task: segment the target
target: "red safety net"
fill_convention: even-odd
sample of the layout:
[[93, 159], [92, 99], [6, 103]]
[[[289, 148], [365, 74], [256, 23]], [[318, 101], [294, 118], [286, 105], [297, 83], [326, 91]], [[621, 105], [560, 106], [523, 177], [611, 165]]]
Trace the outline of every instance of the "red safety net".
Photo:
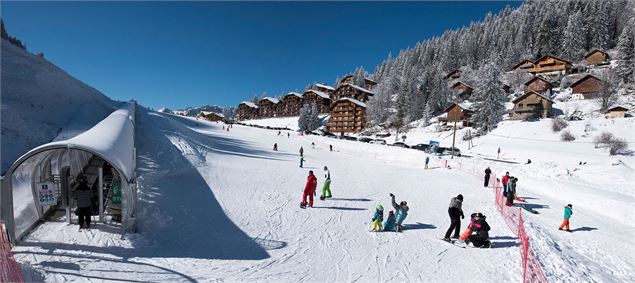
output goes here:
[[1, 239], [0, 247], [0, 282], [25, 282], [23, 277], [19, 266], [13, 255], [11, 248], [11, 244], [5, 231], [5, 227], [3, 223], [0, 223], [0, 241]]
[[[536, 256], [530, 245], [529, 239], [526, 233], [521, 208], [506, 205], [506, 200], [502, 192], [502, 186], [496, 175], [492, 173], [489, 180], [488, 184], [493, 190], [495, 194], [495, 204], [502, 216], [509, 229], [518, 237], [520, 244], [520, 250], [522, 262], [523, 278], [523, 282], [536, 282], [540, 283], [548, 281]], [[484, 173], [473, 166], [464, 165], [463, 162], [458, 162], [456, 166], [460, 170], [473, 175], [479, 178], [484, 182]]]

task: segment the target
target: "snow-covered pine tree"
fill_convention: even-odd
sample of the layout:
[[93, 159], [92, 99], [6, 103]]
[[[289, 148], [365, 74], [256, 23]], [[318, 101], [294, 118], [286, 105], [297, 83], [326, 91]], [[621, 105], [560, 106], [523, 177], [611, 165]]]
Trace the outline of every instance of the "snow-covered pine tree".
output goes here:
[[495, 63], [489, 63], [484, 67], [483, 76], [480, 83], [472, 95], [473, 99], [475, 102], [475, 112], [472, 116], [472, 122], [483, 131], [486, 132], [493, 130], [502, 119], [505, 112], [505, 103], [507, 100], [504, 93], [501, 88], [500, 71]]
[[571, 14], [568, 19], [566, 27], [563, 34], [564, 38], [562, 44], [562, 57], [574, 62], [580, 59], [584, 52], [586, 43], [585, 41], [586, 33], [585, 28], [583, 24], [583, 19], [582, 15], [580, 11]]
[[616, 73], [615, 75], [621, 83], [628, 83], [633, 82], [633, 77], [635, 69], [635, 37], [632, 23], [635, 22], [635, 20], [631, 20], [629, 24], [625, 26], [623, 30], [618, 39], [617, 46], [617, 66], [615, 71]]
[[298, 121], [298, 125], [301, 130], [306, 131], [313, 131], [319, 128], [320, 126], [319, 111], [318, 107], [315, 102], [310, 104], [305, 104], [300, 110], [300, 115]]

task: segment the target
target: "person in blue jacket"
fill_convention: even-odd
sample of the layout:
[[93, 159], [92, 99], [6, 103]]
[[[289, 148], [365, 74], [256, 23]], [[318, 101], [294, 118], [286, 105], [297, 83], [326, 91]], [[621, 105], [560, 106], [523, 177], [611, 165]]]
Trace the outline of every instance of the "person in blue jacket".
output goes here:
[[571, 217], [573, 213], [572, 210], [572, 206], [573, 205], [569, 204], [568, 205], [564, 207], [564, 219], [562, 223], [559, 228], [559, 230], [563, 230], [563, 227], [567, 232], [571, 232], [570, 228], [570, 224], [569, 220]]
[[403, 230], [402, 224], [403, 222], [406, 218], [407, 217], [409, 208], [406, 201], [401, 201], [398, 205], [395, 200], [395, 196], [391, 193], [390, 192], [392, 206], [395, 208], [395, 225], [391, 227], [385, 226], [385, 230], [389, 231], [400, 232]]
[[389, 213], [387, 218], [383, 226], [384, 231], [396, 231], [395, 216], [394, 212], [391, 210]]
[[382, 225], [383, 217], [383, 211], [384, 209], [382, 205], [381, 204], [377, 204], [375, 213], [371, 221], [372, 221], [372, 231], [382, 231], [383, 229]]

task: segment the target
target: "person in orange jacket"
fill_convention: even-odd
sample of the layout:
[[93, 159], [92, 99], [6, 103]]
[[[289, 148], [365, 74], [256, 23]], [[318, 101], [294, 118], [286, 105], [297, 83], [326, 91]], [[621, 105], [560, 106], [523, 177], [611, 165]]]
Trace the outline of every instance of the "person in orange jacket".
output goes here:
[[313, 198], [315, 194], [316, 196], [317, 179], [312, 170], [310, 170], [309, 173], [303, 194], [303, 199], [300, 205], [301, 208], [306, 208], [307, 202], [307, 197], [309, 198], [309, 202], [308, 203], [310, 207], [313, 207]]

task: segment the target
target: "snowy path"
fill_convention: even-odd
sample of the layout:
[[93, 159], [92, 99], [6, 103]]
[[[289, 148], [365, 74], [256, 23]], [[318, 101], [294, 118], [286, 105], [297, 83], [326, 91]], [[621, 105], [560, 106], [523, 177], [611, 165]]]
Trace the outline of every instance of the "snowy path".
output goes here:
[[[356, 282], [401, 280], [419, 282], [521, 282], [520, 256], [516, 240], [494, 208], [491, 190], [482, 188], [478, 179], [455, 170], [436, 169], [422, 171], [420, 163], [425, 155], [415, 151], [312, 136], [277, 136], [275, 131], [236, 126], [230, 132], [222, 131], [221, 124], [140, 111], [138, 121], [139, 174], [142, 187], [139, 233], [121, 240], [114, 230], [103, 224], [92, 230], [90, 235], [78, 233], [76, 226], [47, 222], [26, 239], [29, 244], [16, 247], [16, 258], [52, 282], [69, 280], [210, 281], [291, 281], [308, 282], [319, 281]], [[589, 252], [558, 254], [553, 250], [562, 236], [550, 231], [561, 211], [554, 200], [548, 219], [530, 218], [537, 228], [528, 230], [544, 242], [556, 241], [550, 245], [540, 244], [537, 251], [557, 265], [549, 270], [587, 267], [587, 274], [600, 274], [594, 280], [609, 282], [632, 278], [632, 265], [617, 258], [632, 251], [631, 247], [597, 266], [609, 271], [597, 270], [590, 257], [603, 246], [589, 246], [585, 239], [567, 241], [565, 247], [584, 249], [580, 245], [592, 248]], [[461, 249], [440, 241], [448, 226], [447, 206], [450, 198], [460, 193], [465, 196], [464, 209], [467, 215], [479, 211], [488, 216], [494, 249]], [[388, 192], [409, 203], [410, 213], [405, 222], [408, 229], [403, 233], [368, 233], [368, 223], [378, 202], [390, 211]], [[303, 210], [298, 207], [308, 169], [316, 171], [320, 189], [324, 179], [321, 168], [326, 165], [331, 169], [333, 200], [316, 201], [315, 208]], [[298, 167], [300, 146], [304, 147], [306, 160], [304, 169]], [[575, 269], [564, 274], [573, 281], [583, 279], [584, 273], [573, 276]], [[280, 152], [270, 151], [277, 141]], [[328, 152], [328, 144], [334, 144], [335, 152]], [[615, 277], [606, 277], [607, 272], [616, 272]], [[310, 148], [313, 140], [317, 149]]]

